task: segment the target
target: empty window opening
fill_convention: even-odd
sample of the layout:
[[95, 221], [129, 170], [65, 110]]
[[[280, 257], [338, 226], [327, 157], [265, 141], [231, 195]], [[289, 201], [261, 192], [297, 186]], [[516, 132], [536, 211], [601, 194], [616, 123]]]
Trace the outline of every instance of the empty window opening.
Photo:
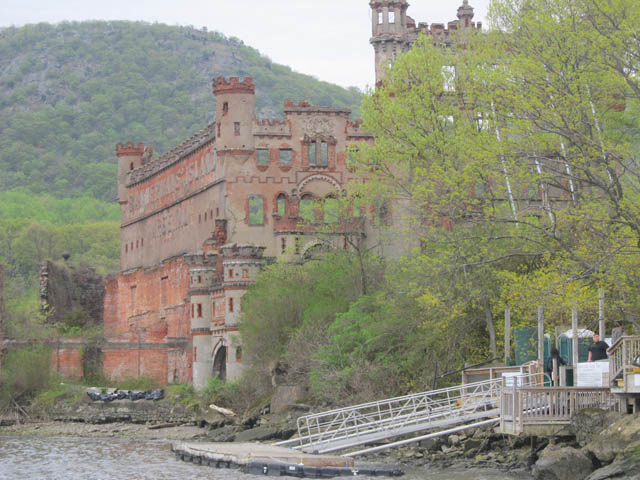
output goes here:
[[315, 216], [314, 211], [314, 202], [313, 198], [309, 196], [306, 196], [301, 199], [300, 204], [300, 216], [305, 220], [309, 222], [313, 221]]
[[383, 22], [383, 12], [379, 11], [381, 12], [378, 12], [378, 24], [382, 24]]
[[236, 356], [236, 360], [237, 362], [241, 362], [242, 360], [242, 347], [238, 346], [240, 347], [236, 347], [235, 356]]
[[229, 107], [228, 102], [224, 102], [223, 105], [222, 112], [223, 110], [223, 115], [227, 115], [229, 110]]
[[134, 168], [134, 163], [132, 163], [134, 162], [130, 163], [130, 170], [133, 170]]
[[202, 305], [200, 302], [198, 305], [197, 303], [197, 314], [198, 318], [202, 318], [203, 314]]
[[229, 298], [229, 313], [233, 313], [234, 309], [234, 300], [231, 296], [231, 298]]
[[206, 222], [207, 220], [208, 212], [205, 212], [204, 217], [204, 221]]
[[198, 275], [198, 282], [199, 284], [202, 283], [202, 279], [201, 275]]
[[286, 237], [283, 237], [281, 240], [281, 253], [285, 253], [287, 246]]
[[196, 362], [197, 362], [197, 346], [194, 346], [194, 357], [193, 361]]
[[220, 137], [221, 137], [221, 125], [220, 121], [217, 125], [217, 136]]
[[394, 24], [395, 22], [395, 12], [393, 11], [389, 11], [389, 22], [390, 24]]
[[244, 279], [248, 279], [249, 277], [249, 270], [247, 269], [242, 269], [242, 278]]
[[249, 200], [249, 225], [253, 225], [255, 226], [264, 224], [264, 197], [257, 195], [250, 195]]
[[136, 296], [137, 286], [132, 286], [130, 290], [131, 296], [131, 305], [130, 303], [132, 313], [133, 313], [136, 307]]
[[161, 294], [160, 293], [161, 300], [161, 305], [164, 306], [168, 303], [168, 277], [162, 277], [161, 280], [161, 290], [160, 288]]
[[448, 92], [455, 91], [455, 87], [456, 71], [454, 66], [446, 65], [442, 67], [442, 73], [444, 80], [444, 91]]
[[201, 214], [199, 214], [198, 217], [198, 223], [201, 223]]
[[133, 240], [130, 244], [130, 247], [132, 251], [134, 247]]
[[234, 271], [233, 269], [229, 269], [228, 271], [228, 275], [231, 280], [234, 276]]
[[316, 142], [314, 141], [309, 144], [309, 165], [312, 166], [316, 166], [317, 164], [317, 155]]
[[139, 244], [139, 240], [136, 240], [136, 248], [138, 248]]
[[191, 317], [194, 318], [195, 318], [195, 313], [194, 315], [195, 310], [195, 306], [193, 303], [191, 306]]
[[280, 164], [286, 166], [287, 166], [291, 165], [292, 161], [292, 150], [290, 149], [280, 149]]
[[257, 164], [261, 166], [267, 166], [269, 163], [269, 150], [267, 149], [257, 149]]
[[128, 253], [129, 247], [128, 249], [128, 244], [125, 244], [125, 253]]
[[326, 142], [322, 142], [321, 145], [321, 160], [320, 165], [324, 167], [328, 166], [328, 145]]
[[140, 242], [142, 248], [144, 245], [144, 239], [141, 239]]
[[295, 247], [295, 254], [298, 255], [300, 254], [300, 246], [301, 242], [299, 237], [295, 237], [294, 243]]
[[284, 194], [280, 194], [277, 198], [277, 214], [283, 218], [286, 214], [286, 198]]
[[332, 197], [325, 198], [324, 207], [324, 219], [326, 223], [335, 223], [338, 221], [339, 211], [339, 203], [337, 199]]
[[216, 208], [216, 217], [219, 217], [219, 208]]
[[238, 136], [239, 134], [240, 136], [240, 122], [234, 122], [234, 135]]

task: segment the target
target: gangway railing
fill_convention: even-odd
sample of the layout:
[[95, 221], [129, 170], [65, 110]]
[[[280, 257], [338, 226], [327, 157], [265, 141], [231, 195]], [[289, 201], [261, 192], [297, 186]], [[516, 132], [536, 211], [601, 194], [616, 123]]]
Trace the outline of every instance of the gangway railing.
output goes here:
[[501, 378], [383, 400], [301, 417], [298, 420], [298, 438], [276, 444], [308, 452], [326, 453], [427, 430], [450, 430], [452, 426], [494, 418], [498, 421], [500, 409], [499, 404], [503, 383]]

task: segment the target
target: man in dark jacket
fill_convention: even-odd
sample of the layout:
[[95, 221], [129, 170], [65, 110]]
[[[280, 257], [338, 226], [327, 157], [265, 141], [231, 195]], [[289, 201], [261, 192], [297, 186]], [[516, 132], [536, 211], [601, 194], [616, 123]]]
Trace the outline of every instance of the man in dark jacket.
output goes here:
[[594, 334], [593, 339], [593, 344], [589, 348], [589, 353], [588, 362], [593, 362], [595, 361], [608, 359], [607, 351], [609, 347], [605, 342], [601, 340], [598, 334]]

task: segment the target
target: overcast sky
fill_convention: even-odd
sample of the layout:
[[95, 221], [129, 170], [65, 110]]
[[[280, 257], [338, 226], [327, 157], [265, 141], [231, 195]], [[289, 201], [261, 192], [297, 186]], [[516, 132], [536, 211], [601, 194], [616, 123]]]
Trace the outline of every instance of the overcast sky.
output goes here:
[[[177, 25], [192, 25], [199, 28], [205, 26], [209, 29], [239, 38], [276, 62], [287, 65], [297, 71], [347, 87], [353, 85], [363, 88], [374, 83], [373, 49], [368, 42], [371, 32], [369, 0], [59, 0], [0, 0], [0, 26], [18, 26], [30, 23], [46, 22], [55, 23], [65, 20], [139, 20]], [[457, 8], [463, 0], [410, 0], [409, 14], [418, 22], [439, 23], [456, 19]], [[475, 20], [484, 22], [489, 0], [469, 0], [475, 10]]]

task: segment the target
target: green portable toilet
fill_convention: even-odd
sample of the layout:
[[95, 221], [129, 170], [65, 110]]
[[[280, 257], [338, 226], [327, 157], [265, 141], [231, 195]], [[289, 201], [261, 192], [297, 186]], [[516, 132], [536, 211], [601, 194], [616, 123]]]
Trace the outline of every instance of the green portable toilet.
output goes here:
[[[538, 335], [536, 327], [521, 327], [514, 330], [515, 348], [515, 365], [521, 365], [528, 362], [537, 360], [538, 356], [537, 350], [538, 346]], [[544, 342], [544, 348], [543, 357], [545, 361], [549, 358], [550, 352], [550, 339], [548, 335], [545, 335]]]

